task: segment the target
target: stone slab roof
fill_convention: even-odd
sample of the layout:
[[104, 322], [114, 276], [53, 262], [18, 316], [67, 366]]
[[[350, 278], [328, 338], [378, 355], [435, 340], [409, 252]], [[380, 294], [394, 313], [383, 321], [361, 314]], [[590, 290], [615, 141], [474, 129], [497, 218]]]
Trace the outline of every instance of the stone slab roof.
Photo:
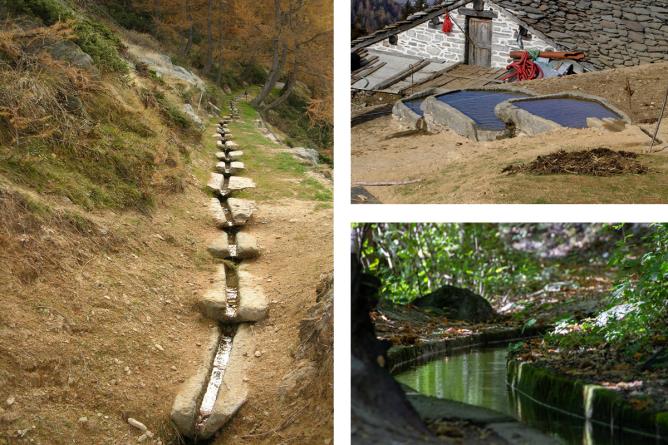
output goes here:
[[[558, 49], [581, 50], [587, 54], [587, 61], [598, 68], [635, 65], [668, 59], [668, 0], [494, 0], [493, 3], [509, 12], [520, 23], [531, 31], [539, 33], [558, 44]], [[390, 25], [367, 36], [360, 37], [352, 42], [352, 50], [356, 51], [417, 26], [448, 11], [465, 5], [466, 1], [445, 1], [402, 21]]]
[[518, 19], [566, 49], [585, 51], [589, 62], [599, 68], [625, 65], [629, 66], [661, 60], [668, 60], [668, 1], [662, 0], [546, 0], [496, 0], [492, 2], [505, 9]]

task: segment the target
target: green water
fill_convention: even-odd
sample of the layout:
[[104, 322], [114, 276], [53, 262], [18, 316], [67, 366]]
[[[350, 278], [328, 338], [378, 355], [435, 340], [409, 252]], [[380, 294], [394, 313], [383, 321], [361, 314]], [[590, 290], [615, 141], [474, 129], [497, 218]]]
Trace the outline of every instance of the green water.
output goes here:
[[535, 402], [519, 393], [512, 391], [506, 383], [507, 374], [506, 363], [507, 351], [505, 347], [500, 349], [477, 350], [431, 361], [414, 369], [399, 374], [395, 376], [398, 381], [411, 387], [422, 394], [444, 399], [448, 399], [483, 407], [507, 414], [569, 445], [634, 445], [647, 444], [666, 445], [667, 442], [643, 436], [617, 432], [611, 432], [609, 427], [589, 422], [582, 418], [565, 414]]

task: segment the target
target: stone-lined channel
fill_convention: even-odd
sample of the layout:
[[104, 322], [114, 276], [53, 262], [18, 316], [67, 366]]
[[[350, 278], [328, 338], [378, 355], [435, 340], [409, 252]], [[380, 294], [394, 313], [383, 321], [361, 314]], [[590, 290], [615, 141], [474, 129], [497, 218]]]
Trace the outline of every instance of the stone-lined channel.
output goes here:
[[569, 445], [609, 445], [666, 444], [666, 441], [616, 430], [611, 431], [610, 426], [589, 421], [583, 418], [540, 403], [510, 387], [507, 382], [507, 347], [490, 349], [474, 350], [430, 361], [410, 370], [396, 374], [395, 378], [400, 382], [413, 388], [422, 394], [434, 397], [453, 400], [494, 410], [511, 416], [526, 424], [560, 440]]

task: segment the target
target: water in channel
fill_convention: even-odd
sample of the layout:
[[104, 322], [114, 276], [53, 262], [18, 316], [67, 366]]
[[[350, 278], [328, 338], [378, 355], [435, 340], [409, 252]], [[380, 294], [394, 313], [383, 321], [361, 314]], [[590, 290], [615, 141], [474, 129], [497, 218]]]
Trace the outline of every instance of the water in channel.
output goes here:
[[523, 395], [512, 391], [506, 383], [507, 377], [506, 359], [507, 355], [507, 348], [476, 350], [453, 356], [437, 359], [395, 376], [398, 381], [411, 387], [422, 394], [439, 398], [453, 400], [490, 409], [507, 414], [570, 445], [628, 445], [647, 444], [666, 445], [667, 442], [631, 433], [611, 432], [609, 426], [594, 424], [582, 418], [565, 414], [535, 402]]

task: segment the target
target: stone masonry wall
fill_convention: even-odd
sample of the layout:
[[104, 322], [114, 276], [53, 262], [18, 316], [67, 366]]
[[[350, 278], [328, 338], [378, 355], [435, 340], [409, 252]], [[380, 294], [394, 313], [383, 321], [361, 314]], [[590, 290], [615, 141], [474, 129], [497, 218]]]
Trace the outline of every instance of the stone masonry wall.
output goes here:
[[[386, 40], [371, 46], [370, 48], [376, 50], [402, 54], [443, 62], [463, 62], [465, 58], [465, 36], [462, 31], [466, 25], [466, 17], [455, 11], [450, 14], [452, 21], [460, 25], [454, 25], [451, 33], [446, 34], [442, 32], [440, 24], [437, 28], [430, 28], [428, 21], [398, 35], [398, 45], [392, 45]], [[516, 40], [516, 35], [519, 25], [506, 11], [486, 1], [486, 7], [494, 10], [499, 17], [492, 20], [492, 67], [505, 68], [509, 61], [509, 51], [519, 49]], [[524, 49], [554, 49], [555, 45], [532, 34], [531, 40], [524, 41]], [[472, 3], [466, 6], [472, 8]], [[445, 16], [441, 16], [442, 21]]]
[[610, 68], [618, 66], [630, 66], [664, 60], [668, 60], [668, 1], [662, 0], [494, 0], [500, 5], [525, 22], [565, 48], [584, 51], [588, 61], [598, 68]]

